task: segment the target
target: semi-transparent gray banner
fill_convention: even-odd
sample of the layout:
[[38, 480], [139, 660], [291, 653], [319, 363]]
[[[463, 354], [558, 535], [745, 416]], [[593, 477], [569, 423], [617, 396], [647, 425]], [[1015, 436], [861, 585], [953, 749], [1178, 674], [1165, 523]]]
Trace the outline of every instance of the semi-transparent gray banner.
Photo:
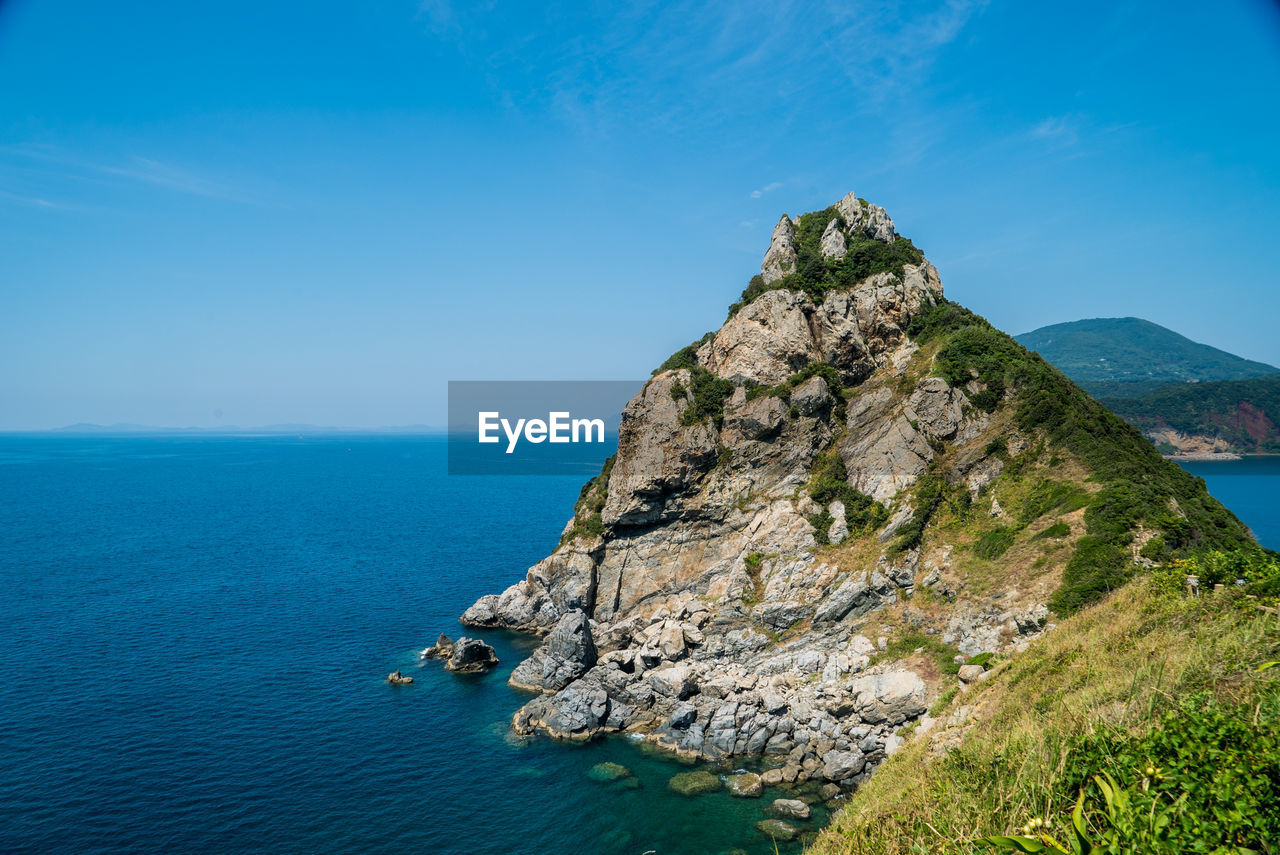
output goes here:
[[644, 381], [450, 381], [448, 385], [448, 470], [450, 475], [597, 475], [604, 461], [615, 452], [622, 411], [643, 386]]

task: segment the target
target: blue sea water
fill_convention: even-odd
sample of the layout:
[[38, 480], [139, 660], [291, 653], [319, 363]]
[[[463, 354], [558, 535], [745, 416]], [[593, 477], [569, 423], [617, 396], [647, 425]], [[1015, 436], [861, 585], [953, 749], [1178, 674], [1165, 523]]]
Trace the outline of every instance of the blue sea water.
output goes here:
[[[428, 853], [432, 855], [555, 853], [702, 855], [740, 848], [754, 855], [774, 849], [753, 827], [768, 800], [739, 800], [722, 793], [682, 799], [665, 788], [679, 766], [620, 737], [574, 748], [540, 740], [521, 746], [508, 739], [508, 718], [523, 700], [504, 680], [533, 642], [511, 633], [485, 633], [503, 661], [495, 673], [465, 679], [417, 663], [417, 652], [443, 631], [458, 636], [457, 615], [479, 595], [503, 590], [554, 546], [585, 476], [447, 477], [442, 438], [321, 437], [317, 439], [0, 437], [0, 852]], [[635, 781], [603, 786], [586, 778], [586, 770], [605, 759], [633, 768]], [[390, 687], [383, 679], [397, 667], [416, 678], [412, 686]]]
[[1263, 457], [1251, 457], [1236, 461], [1188, 461], [1181, 464], [1189, 472], [1204, 479], [1211, 493], [1250, 527], [1258, 541], [1269, 549], [1280, 550], [1280, 457], [1267, 456]]

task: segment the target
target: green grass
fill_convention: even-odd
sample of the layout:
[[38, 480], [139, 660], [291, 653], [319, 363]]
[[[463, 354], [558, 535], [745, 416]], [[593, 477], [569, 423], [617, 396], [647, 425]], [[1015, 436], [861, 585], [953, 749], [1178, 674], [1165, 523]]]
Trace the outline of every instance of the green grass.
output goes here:
[[[945, 300], [913, 317], [907, 331], [919, 344], [937, 344], [933, 370], [953, 385], [963, 386], [976, 377], [990, 390], [1001, 390], [997, 406], [1012, 406], [1015, 425], [1026, 435], [1043, 437], [1054, 455], [1066, 452], [1084, 464], [1101, 489], [1092, 498], [1077, 486], [1047, 482], [1032, 492], [1018, 515], [1024, 524], [1046, 513], [1084, 506], [1087, 537], [1081, 539], [1052, 606], [1063, 615], [1098, 600], [1124, 580], [1126, 572], [1119, 557], [1140, 525], [1159, 530], [1162, 535], [1152, 560], [1164, 560], [1205, 548], [1257, 550], [1244, 525], [1207, 493], [1203, 482], [1171, 462], [1164, 460], [1137, 430], [1098, 404], [1057, 370], [973, 313]], [[1005, 470], [1013, 475], [1040, 455], [1026, 451]], [[942, 488], [927, 484], [922, 493], [931, 502]], [[926, 504], [917, 505], [917, 517], [927, 523]], [[913, 524], [912, 535], [922, 528]]]
[[889, 641], [885, 649], [873, 655], [870, 659], [868, 668], [881, 663], [904, 659], [913, 654], [915, 650], [923, 648], [922, 652], [934, 660], [941, 672], [953, 675], [958, 673], [960, 666], [953, 660], [961, 652], [956, 648], [942, 642], [935, 636], [916, 631], [909, 631]]
[[[1237, 588], [1193, 599], [1180, 594], [1181, 563], [1079, 611], [1022, 653], [995, 665], [991, 677], [958, 697], [935, 703], [938, 714], [962, 701], [973, 719], [949, 750], [935, 751], [939, 732], [913, 739], [852, 796], [849, 804], [810, 851], [814, 855], [903, 855], [907, 853], [972, 853], [992, 851], [976, 839], [988, 835], [1018, 834], [1031, 818], [1049, 818], [1051, 830], [1065, 830], [1079, 793], [1084, 792], [1082, 818], [1091, 840], [1114, 839], [1114, 847], [1097, 851], [1134, 853], [1235, 852], [1233, 845], [1273, 853], [1280, 838], [1280, 667], [1266, 667], [1280, 658], [1280, 625], [1274, 607]], [[1111, 775], [1129, 803], [1123, 812], [1111, 812], [1093, 776]], [[1251, 563], [1253, 592], [1280, 577], [1280, 569]], [[1169, 817], [1162, 829], [1151, 828], [1163, 814]]]

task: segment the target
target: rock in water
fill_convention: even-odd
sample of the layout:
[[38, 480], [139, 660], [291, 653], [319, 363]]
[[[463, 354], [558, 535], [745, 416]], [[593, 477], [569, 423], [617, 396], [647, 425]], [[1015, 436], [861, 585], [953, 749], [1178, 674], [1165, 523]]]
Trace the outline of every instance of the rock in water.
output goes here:
[[453, 649], [453, 642], [446, 634], [441, 633], [438, 638], [436, 644], [423, 650], [420, 655], [420, 659], [435, 659], [433, 658], [447, 659], [452, 655]]
[[791, 799], [779, 798], [772, 803], [771, 809], [777, 816], [788, 819], [807, 820], [811, 817], [811, 810], [808, 804], [798, 799]]
[[498, 661], [494, 649], [489, 645], [477, 639], [468, 638], [464, 636], [459, 638], [453, 645], [450, 657], [445, 663], [445, 669], [457, 673], [473, 673], [485, 671], [497, 665]]
[[632, 777], [634, 773], [627, 767], [617, 763], [605, 761], [597, 764], [587, 771], [587, 777], [595, 781], [606, 783]]
[[388, 675], [387, 682], [392, 685], [405, 685], [413, 683], [413, 678], [402, 675], [401, 670], [396, 670]]
[[748, 772], [728, 776], [728, 789], [732, 796], [743, 798], [757, 798], [763, 793], [763, 784], [760, 775]]
[[714, 774], [705, 769], [677, 774], [669, 780], [668, 787], [675, 793], [686, 796], [694, 796], [717, 791], [722, 788], [722, 781]]
[[800, 832], [796, 827], [787, 822], [780, 819], [766, 819], [756, 823], [756, 828], [769, 837], [779, 841], [790, 841], [799, 836]]

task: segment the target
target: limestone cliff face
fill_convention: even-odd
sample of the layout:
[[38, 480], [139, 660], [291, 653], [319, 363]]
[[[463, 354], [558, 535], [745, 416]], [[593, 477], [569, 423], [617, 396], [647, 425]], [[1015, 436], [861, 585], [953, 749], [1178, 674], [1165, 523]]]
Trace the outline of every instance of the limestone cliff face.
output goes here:
[[[875, 614], [926, 587], [948, 594], [950, 553], [890, 546], [913, 515], [912, 487], [945, 455], [947, 478], [977, 493], [998, 476], [1004, 463], [985, 450], [997, 429], [988, 413], [969, 404], [978, 386], [956, 387], [930, 374], [908, 330], [913, 319], [943, 298], [936, 268], [921, 258], [817, 294], [779, 288], [758, 293], [674, 367], [657, 372], [625, 408], [615, 462], [587, 488], [561, 546], [502, 594], [483, 597], [462, 616], [465, 623], [546, 634], [544, 646], [512, 676], [514, 685], [542, 693], [514, 717], [517, 731], [542, 729], [560, 737], [584, 740], [604, 732], [635, 731], [676, 752], [713, 759], [753, 753], [778, 758], [780, 775], [854, 784], [895, 746], [894, 729], [924, 714], [931, 689], [917, 670], [871, 662], [877, 652]], [[809, 238], [825, 263], [842, 263], [853, 247], [901, 241], [885, 211], [848, 194], [816, 228], [785, 216], [775, 229], [760, 274], [764, 285], [780, 283], [797, 269]], [[1037, 604], [1017, 596], [995, 612], [959, 602], [949, 615], [948, 642], [973, 654], [1038, 631], [1044, 615], [1026, 617]], [[853, 489], [815, 502], [813, 485], [819, 464]], [[577, 525], [594, 512], [602, 536]]]

